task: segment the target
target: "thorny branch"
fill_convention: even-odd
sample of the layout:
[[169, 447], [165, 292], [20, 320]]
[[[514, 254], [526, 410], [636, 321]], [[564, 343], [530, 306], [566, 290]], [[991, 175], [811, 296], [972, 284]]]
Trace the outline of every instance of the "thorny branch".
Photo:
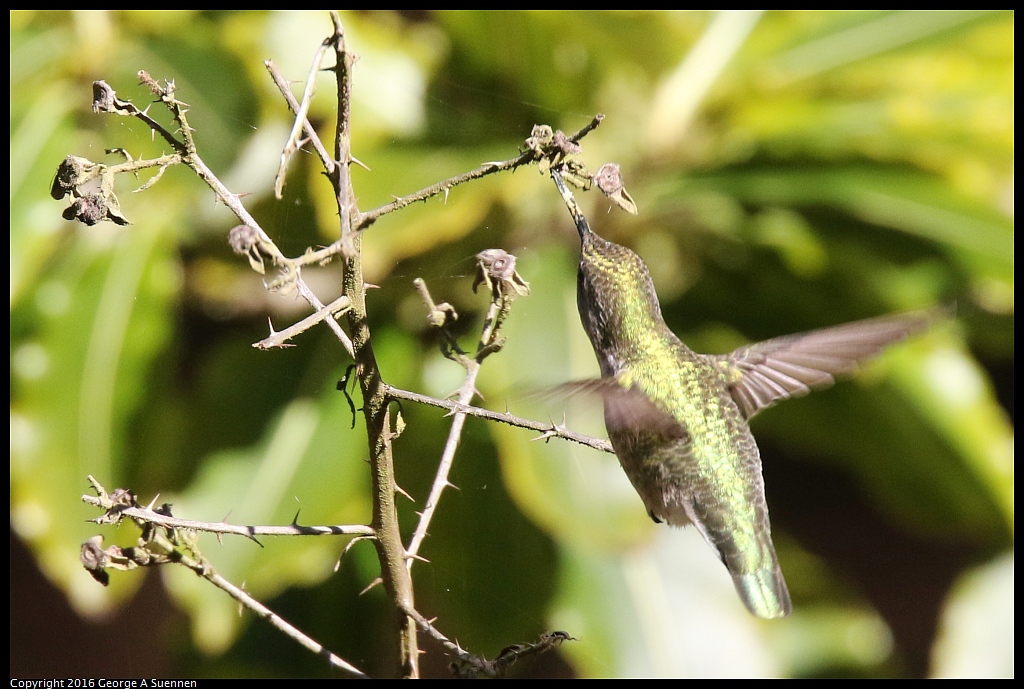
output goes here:
[[97, 581], [106, 585], [109, 578], [108, 569], [124, 570], [168, 564], [178, 564], [186, 567], [224, 591], [242, 605], [267, 621], [308, 650], [325, 658], [329, 664], [358, 677], [367, 677], [362, 671], [330, 651], [292, 625], [240, 588], [218, 574], [198, 549], [197, 532], [191, 527], [175, 524], [168, 505], [161, 506], [158, 513], [150, 507], [141, 508], [130, 491], [119, 489], [110, 494], [90, 475], [90, 480], [99, 497], [83, 496], [86, 501], [103, 506], [108, 512], [97, 520], [115, 523], [125, 516], [132, 517], [142, 530], [137, 546], [126, 548], [114, 545], [102, 549], [103, 536], [96, 536], [82, 544], [80, 557], [83, 565]]
[[[287, 142], [283, 149], [279, 169], [275, 179], [275, 196], [278, 200], [283, 198], [283, 191], [286, 169], [291, 158], [301, 147], [304, 142], [299, 137], [308, 124], [306, 117], [315, 91], [316, 77], [325, 56], [332, 43], [332, 38], [324, 40], [311, 65], [301, 103], [297, 107], [293, 105], [294, 99], [289, 89], [283, 89], [282, 93], [286, 94], [286, 98], [296, 117]], [[325, 165], [329, 172], [333, 172], [335, 162], [331, 161], [330, 166]], [[266, 64], [269, 68], [273, 65], [269, 60]], [[277, 70], [271, 70], [272, 75]]]
[[[344, 31], [337, 13], [331, 13], [334, 31], [322, 44], [310, 67], [302, 100], [296, 101], [287, 82], [271, 61], [264, 63], [296, 118], [284, 148], [274, 188], [279, 198], [290, 158], [307, 143], [316, 150], [335, 192], [339, 214], [339, 238], [329, 246], [288, 258], [244, 207], [240, 195], [229, 191], [199, 156], [187, 116], [189, 105], [177, 99], [174, 81], [157, 82], [143, 70], [137, 75], [167, 109], [178, 127], [173, 133], [131, 102], [122, 99], [102, 80], [94, 83], [93, 111], [138, 118], [166, 141], [175, 152], [150, 160], [134, 160], [122, 149], [113, 149], [128, 159], [119, 165], [106, 165], [70, 156], [63, 162], [50, 191], [55, 198], [74, 197], [64, 216], [92, 224], [105, 219], [126, 225], [112, 184], [117, 174], [155, 168], [159, 169], [137, 192], [154, 185], [168, 167], [184, 163], [198, 175], [242, 222], [228, 234], [234, 252], [247, 258], [253, 270], [265, 275], [268, 262], [280, 272], [265, 287], [287, 293], [295, 290], [314, 308], [314, 313], [254, 344], [259, 349], [293, 346], [287, 341], [322, 321], [330, 327], [355, 362], [356, 376], [362, 391], [373, 484], [373, 513], [370, 525], [324, 526], [247, 526], [193, 521], [172, 517], [168, 506], [140, 506], [126, 489], [110, 495], [90, 476], [99, 497], [83, 496], [84, 501], [106, 510], [97, 523], [114, 523], [128, 516], [144, 530], [138, 548], [100, 547], [99, 536], [83, 545], [83, 561], [97, 579], [104, 580], [106, 568], [124, 569], [172, 562], [187, 566], [304, 645], [355, 676], [365, 676], [361, 671], [329, 652], [216, 573], [197, 549], [196, 532], [240, 535], [255, 541], [259, 535], [349, 535], [374, 541], [381, 564], [381, 580], [394, 606], [400, 675], [418, 677], [417, 626], [441, 641], [456, 658], [452, 668], [460, 674], [497, 676], [520, 657], [552, 648], [570, 637], [562, 632], [547, 633], [538, 643], [510, 646], [491, 662], [475, 657], [453, 644], [416, 610], [410, 572], [445, 487], [467, 416], [476, 416], [538, 431], [541, 439], [559, 437], [610, 452], [609, 442], [577, 434], [556, 423], [543, 424], [470, 406], [480, 365], [486, 357], [502, 349], [501, 329], [514, 299], [529, 293], [529, 287], [515, 271], [515, 257], [495, 248], [478, 254], [479, 270], [473, 289], [485, 284], [492, 299], [473, 355], [461, 349], [448, 327], [457, 315], [448, 304], [435, 304], [422, 280], [415, 283], [427, 305], [429, 321], [442, 332], [444, 354], [467, 369], [456, 403], [390, 387], [382, 379], [373, 350], [367, 318], [361, 251], [362, 233], [381, 216], [442, 193], [446, 199], [453, 187], [486, 176], [536, 162], [543, 173], [558, 165], [569, 181], [580, 186], [602, 185], [600, 173], [592, 177], [573, 156], [579, 152], [578, 141], [601, 122], [601, 114], [571, 137], [541, 124], [535, 127], [521, 154], [509, 160], [490, 162], [365, 213], [359, 211], [349, 172], [352, 163], [350, 119], [351, 69], [356, 57], [346, 49]], [[394, 427], [387, 408], [391, 401], [405, 399], [449, 409], [454, 418], [427, 502], [407, 549], [402, 543], [395, 504], [396, 485], [391, 444], [401, 431], [400, 419]], [[338, 108], [335, 148], [330, 155], [306, 116], [314, 90], [314, 77], [333, 48]], [[343, 294], [325, 306], [302, 278], [301, 271], [306, 265], [323, 264], [340, 255], [344, 263]], [[348, 332], [337, 322], [344, 315]]]
[[543, 633], [537, 643], [518, 644], [504, 648], [492, 661], [468, 652], [457, 643], [452, 641], [435, 627], [432, 620], [425, 619], [418, 611], [413, 610], [408, 613], [414, 618], [421, 629], [441, 644], [447, 654], [454, 659], [449, 667], [453, 674], [463, 678], [476, 678], [483, 677], [494, 678], [503, 677], [511, 665], [523, 658], [552, 650], [566, 640], [576, 640], [565, 632], [557, 631]]
[[336, 162], [327, 151], [312, 125], [304, 115], [300, 118], [298, 113], [302, 112], [302, 108], [291, 92], [289, 84], [277, 68], [272, 60], [267, 60], [265, 65], [273, 80], [285, 99], [289, 107], [296, 116], [297, 121], [301, 119], [306, 140], [312, 144], [318, 155], [324, 168], [329, 173], [333, 172]]
[[[253, 269], [264, 274], [263, 258], [280, 268], [281, 274], [267, 286], [287, 292], [296, 288], [317, 312], [324, 307], [301, 278], [301, 268], [306, 262], [286, 257], [241, 202], [241, 195], [230, 192], [204, 162], [198, 153], [191, 128], [187, 120], [188, 105], [177, 99], [174, 81], [165, 81], [162, 85], [141, 69], [138, 74], [140, 80], [168, 108], [177, 124], [181, 139], [153, 119], [146, 110], [141, 110], [131, 102], [119, 98], [111, 87], [103, 81], [94, 82], [93, 111], [139, 118], [160, 135], [175, 149], [175, 153], [150, 161], [131, 161], [119, 166], [107, 166], [84, 159], [70, 156], [62, 163], [51, 189], [52, 197], [59, 199], [70, 194], [75, 199], [63, 215], [69, 219], [78, 219], [90, 225], [106, 218], [123, 225], [129, 221], [121, 215], [118, 201], [113, 189], [113, 175], [122, 172], [132, 172], [149, 167], [160, 167], [159, 171], [143, 188], [153, 185], [168, 166], [186, 164], [214, 191], [216, 195], [240, 220], [250, 236], [248, 245], [235, 251], [248, 255]], [[327, 323], [349, 353], [353, 354], [352, 342], [334, 319], [326, 319]], [[102, 180], [99, 191], [91, 190], [88, 184], [98, 177]]]
[[347, 295], [342, 295], [328, 305], [320, 307], [315, 313], [281, 331], [274, 331], [271, 324], [271, 336], [255, 343], [252, 346], [259, 349], [269, 349], [277, 347], [287, 347], [295, 345], [286, 344], [289, 339], [307, 330], [326, 318], [338, 318], [345, 314], [351, 306], [351, 298]]
[[351, 163], [351, 71], [356, 57], [347, 50], [344, 31], [337, 13], [331, 12], [334, 34], [324, 43], [333, 48], [335, 56], [334, 69], [337, 87], [337, 118], [333, 168], [327, 171], [334, 190], [340, 219], [340, 240], [345, 245], [343, 291], [351, 300], [346, 315], [350, 334], [356, 374], [362, 392], [364, 421], [367, 431], [371, 472], [372, 510], [371, 525], [376, 536], [374, 541], [381, 567], [381, 580], [394, 609], [393, 623], [396, 630], [399, 675], [410, 678], [419, 676], [419, 654], [415, 624], [402, 610], [414, 607], [414, 592], [411, 577], [405, 565], [406, 553], [402, 544], [395, 499], [397, 488], [391, 443], [396, 436], [389, 414], [385, 389], [372, 344], [366, 305], [366, 286], [363, 276], [361, 237], [352, 231], [352, 221], [359, 213], [352, 187], [349, 167]]
[[516, 416], [507, 411], [499, 412], [463, 404], [451, 400], [441, 399], [389, 386], [386, 393], [392, 398], [407, 400], [447, 410], [452, 414], [463, 414], [539, 432], [538, 440], [547, 440], [551, 438], [562, 438], [603, 452], [614, 453], [610, 443], [607, 439], [600, 439], [571, 431], [561, 424], [538, 422]]
[[[500, 330], [515, 298], [529, 294], [529, 286], [515, 270], [516, 258], [501, 250], [491, 249], [478, 254], [478, 275], [474, 285], [474, 291], [479, 284], [486, 284], [490, 288], [491, 300], [474, 357], [469, 357], [460, 349], [448, 327], [457, 317], [450, 305], [436, 305], [422, 279], [416, 279], [416, 285], [428, 309], [428, 321], [444, 332], [445, 342], [442, 348], [446, 355], [461, 364], [466, 370], [466, 376], [458, 394], [458, 404], [466, 406], [477, 393], [475, 385], [482, 362], [487, 356], [500, 350], [504, 340], [500, 337]], [[464, 411], [456, 411], [428, 499], [407, 551], [409, 570], [416, 558], [444, 489], [451, 485], [449, 476], [467, 415]]]
[[170, 529], [185, 529], [193, 531], [214, 533], [219, 537], [225, 534], [243, 536], [259, 543], [255, 536], [296, 536], [351, 535], [369, 537], [374, 535], [372, 528], [361, 525], [301, 526], [296, 521], [286, 526], [254, 525], [238, 525], [222, 522], [204, 522], [178, 518], [169, 515], [164, 508], [154, 508], [155, 499], [145, 507], [136, 502], [131, 492], [121, 489], [109, 495], [93, 476], [88, 477], [98, 496], [82, 495], [82, 501], [105, 510], [105, 514], [91, 521], [101, 524], [106, 523], [115, 524], [125, 517]]
[[[503, 161], [486, 162], [474, 170], [450, 178], [432, 185], [373, 210], [358, 215], [352, 222], [352, 231], [357, 232], [367, 229], [382, 216], [418, 202], [443, 194], [446, 201], [451, 190], [457, 186], [499, 172], [512, 171], [521, 166], [538, 162], [545, 153], [527, 145], [527, 149], [517, 157]], [[319, 264], [345, 251], [346, 244], [343, 237], [328, 246], [305, 254], [296, 260], [302, 264]], [[584, 127], [574, 134], [565, 138], [571, 142], [576, 142], [599, 125], [604, 115], [598, 114]]]

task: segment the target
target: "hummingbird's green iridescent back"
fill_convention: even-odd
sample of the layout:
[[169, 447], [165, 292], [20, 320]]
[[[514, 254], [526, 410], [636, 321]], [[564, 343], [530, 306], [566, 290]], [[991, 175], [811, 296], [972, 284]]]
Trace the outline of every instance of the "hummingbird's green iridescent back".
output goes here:
[[859, 362], [880, 352], [884, 347], [928, 326], [938, 314], [926, 312], [873, 319], [749, 345], [724, 356], [702, 355], [689, 350], [666, 326], [647, 266], [632, 250], [605, 240], [593, 233], [557, 171], [551, 173], [576, 223], [581, 239], [577, 300], [581, 319], [599, 361], [603, 380], [595, 387], [603, 397], [608, 436], [623, 468], [654, 520], [680, 526], [693, 523], [724, 562], [746, 607], [758, 617], [773, 618], [789, 615], [793, 606], [772, 543], [759, 453], [747, 421], [761, 410], [780, 401], [834, 383], [834, 376], [852, 373]]

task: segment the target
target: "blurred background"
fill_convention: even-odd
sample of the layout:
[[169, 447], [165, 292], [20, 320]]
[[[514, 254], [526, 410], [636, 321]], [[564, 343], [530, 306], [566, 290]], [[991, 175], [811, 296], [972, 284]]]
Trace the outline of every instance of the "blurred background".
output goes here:
[[[535, 123], [575, 132], [600, 111], [606, 121], [582, 142], [589, 167], [617, 161], [641, 215], [627, 216], [595, 193], [578, 195], [595, 231], [640, 253], [650, 266], [670, 328], [697, 351], [720, 353], [752, 341], [892, 312], [956, 304], [956, 318], [893, 350], [849, 382], [765, 412], [751, 424], [760, 444], [776, 545], [796, 606], [791, 618], [768, 622], [747, 615], [725, 570], [695, 531], [655, 527], [612, 456], [470, 419], [451, 479], [414, 574], [418, 608], [467, 649], [487, 656], [556, 628], [578, 639], [513, 671], [532, 676], [1013, 676], [1014, 13], [1010, 12], [419, 12], [344, 13], [342, 17], [354, 53], [353, 154], [369, 167], [352, 172], [362, 211], [489, 161], [514, 157]], [[91, 525], [86, 477], [172, 503], [178, 517], [248, 524], [363, 524], [370, 520], [365, 436], [334, 386], [350, 362], [326, 327], [298, 336], [293, 348], [258, 352], [250, 344], [308, 314], [305, 301], [271, 292], [225, 242], [235, 219], [185, 167], [169, 169], [152, 189], [130, 193], [148, 179], [120, 179], [117, 190], [129, 227], [68, 223], [47, 191], [58, 163], [69, 154], [113, 164], [117, 146], [140, 158], [168, 152], [140, 122], [91, 112], [91, 83], [101, 78], [142, 108], [152, 99], [135, 72], [176, 81], [203, 157], [290, 256], [336, 239], [337, 211], [314, 154], [293, 160], [283, 201], [273, 199], [273, 178], [291, 122], [262, 62], [272, 58], [299, 93], [314, 53], [332, 28], [325, 12], [27, 12], [10, 13], [11, 675], [16, 676], [332, 676], [325, 665], [186, 570], [116, 572], [105, 589], [78, 564], [79, 544], [99, 532], [109, 543], [133, 544], [138, 530]], [[458, 309], [468, 348], [478, 332], [487, 297], [471, 293], [475, 253], [496, 246], [516, 255], [533, 294], [516, 302], [506, 329], [510, 342], [481, 371], [482, 405], [604, 436], [600, 408], [576, 401], [523, 401], [537, 387], [599, 375], [574, 305], [578, 238], [552, 183], [529, 168], [467, 185], [377, 222], [364, 237], [373, 338], [385, 381], [441, 397], [459, 387], [463, 370], [442, 357], [411, 281], [417, 277]], [[346, 538], [215, 539], [203, 536], [202, 548], [217, 570], [366, 672], [382, 671], [383, 592], [359, 593], [378, 573], [373, 546], [358, 543], [333, 572]], [[439, 410], [404, 404], [407, 428], [394, 447], [399, 482], [415, 500], [399, 504], [408, 534], [425, 499], [450, 422]], [[330, 143], [336, 107], [332, 75], [322, 74], [310, 117]], [[325, 303], [341, 294], [339, 265], [303, 273]], [[424, 675], [447, 676], [447, 660], [425, 639]]]

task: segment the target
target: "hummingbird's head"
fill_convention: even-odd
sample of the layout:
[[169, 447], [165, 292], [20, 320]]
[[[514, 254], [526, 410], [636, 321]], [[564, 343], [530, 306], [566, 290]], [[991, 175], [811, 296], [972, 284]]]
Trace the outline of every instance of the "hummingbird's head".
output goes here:
[[582, 238], [581, 255], [578, 274], [577, 302], [583, 326], [597, 351], [615, 351], [624, 356], [626, 351], [643, 348], [651, 337], [661, 337], [667, 328], [661, 313], [659, 301], [647, 266], [637, 254], [628, 248], [604, 239], [589, 230]]

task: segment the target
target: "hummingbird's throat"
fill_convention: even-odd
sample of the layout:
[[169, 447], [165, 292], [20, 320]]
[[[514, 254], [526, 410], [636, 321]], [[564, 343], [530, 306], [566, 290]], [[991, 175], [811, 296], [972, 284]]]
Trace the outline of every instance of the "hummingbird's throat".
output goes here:
[[663, 335], [667, 327], [662, 316], [658, 299], [646, 265], [640, 257], [629, 249], [606, 241], [592, 234], [584, 242], [584, 252], [579, 266], [578, 303], [583, 325], [596, 351], [616, 353], [624, 357], [642, 352], [650, 346], [650, 340]]

